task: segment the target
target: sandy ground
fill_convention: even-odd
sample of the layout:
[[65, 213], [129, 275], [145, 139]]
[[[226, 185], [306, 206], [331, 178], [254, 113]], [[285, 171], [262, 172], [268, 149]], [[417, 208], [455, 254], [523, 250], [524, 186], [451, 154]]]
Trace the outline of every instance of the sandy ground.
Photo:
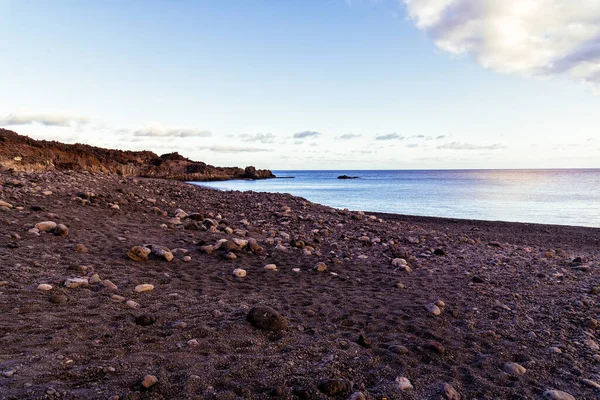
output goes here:
[[[600, 229], [426, 218], [340, 211], [285, 194], [220, 192], [173, 181], [141, 180], [112, 175], [63, 173], [17, 174], [1, 172], [0, 220], [0, 398], [5, 399], [411, 399], [600, 399], [600, 347], [597, 343], [600, 293]], [[247, 317], [251, 308], [267, 305], [277, 312], [260, 328]], [[154, 253], [147, 261], [132, 261], [127, 255], [132, 246], [152, 245]], [[51, 221], [68, 227], [44, 232], [43, 221]], [[160, 258], [159, 245], [168, 248], [174, 257], [170, 262]], [[135, 292], [139, 284], [152, 284], [153, 291]], [[236, 267], [246, 271], [245, 278], [232, 275]], [[74, 287], [65, 287], [65, 280], [74, 278]], [[312, 269], [324, 262], [325, 272]], [[263, 267], [275, 263], [275, 271]]]

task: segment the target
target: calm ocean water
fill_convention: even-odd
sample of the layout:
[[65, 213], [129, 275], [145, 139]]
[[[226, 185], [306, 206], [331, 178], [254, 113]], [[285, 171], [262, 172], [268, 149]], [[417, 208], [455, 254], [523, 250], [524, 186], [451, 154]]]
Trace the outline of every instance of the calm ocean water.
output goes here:
[[[600, 227], [600, 169], [571, 169], [567, 170], [490, 170], [368, 171], [273, 171], [278, 176], [294, 176], [294, 179], [277, 179], [257, 181], [234, 181], [198, 183], [203, 186], [226, 190], [273, 192], [283, 192], [303, 197], [314, 202], [338, 208], [426, 216], [539, 223], [596, 227]], [[361, 178], [352, 180], [338, 180], [338, 176], [344, 174]]]

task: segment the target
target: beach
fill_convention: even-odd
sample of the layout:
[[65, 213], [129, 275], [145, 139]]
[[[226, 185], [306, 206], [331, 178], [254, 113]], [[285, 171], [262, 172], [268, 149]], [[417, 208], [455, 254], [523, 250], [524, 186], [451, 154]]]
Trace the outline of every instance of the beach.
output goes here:
[[4, 399], [278, 399], [500, 399], [563, 398], [596, 399], [599, 394], [598, 296], [600, 292], [600, 229], [405, 216], [333, 209], [285, 194], [218, 191], [169, 180], [143, 179], [107, 174], [51, 171], [30, 173], [2, 172], [0, 268], [0, 397]]

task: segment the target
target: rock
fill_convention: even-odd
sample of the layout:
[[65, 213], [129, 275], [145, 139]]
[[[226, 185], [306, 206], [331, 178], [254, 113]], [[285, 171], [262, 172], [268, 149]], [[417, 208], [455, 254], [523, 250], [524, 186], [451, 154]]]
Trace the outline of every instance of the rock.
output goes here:
[[388, 347], [388, 351], [392, 353], [399, 354], [405, 354], [409, 353], [409, 349], [404, 346], [400, 345], [392, 345]]
[[392, 261], [392, 266], [397, 267], [406, 266], [407, 264], [406, 260], [402, 258], [394, 258]]
[[139, 303], [136, 302], [132, 300], [127, 300], [125, 303], [125, 305], [129, 307], [129, 308], [136, 309], [140, 307]]
[[158, 379], [153, 375], [145, 375], [141, 382], [141, 385], [145, 388], [147, 389], [151, 387], [157, 383], [158, 381]]
[[235, 238], [232, 240], [234, 244], [235, 244], [241, 249], [242, 249], [248, 245], [248, 240], [241, 239], [237, 238]]
[[245, 277], [247, 274], [245, 270], [240, 268], [237, 268], [233, 270], [233, 275], [240, 278], [243, 277]]
[[442, 308], [446, 306], [445, 302], [439, 299], [435, 302], [435, 305], [439, 307], [440, 308]]
[[192, 260], [190, 256], [184, 256], [183, 259], [184, 262], [190, 262]]
[[48, 284], [39, 284], [37, 287], [38, 290], [47, 291], [52, 290], [52, 285]]
[[297, 273], [301, 271], [300, 268], [292, 268], [292, 271]]
[[346, 379], [334, 379], [324, 380], [318, 383], [318, 389], [326, 395], [334, 397], [335, 396], [345, 395], [351, 391], [352, 387], [352, 383]]
[[461, 396], [454, 388], [454, 387], [447, 383], [443, 383], [441, 393], [444, 398], [448, 400], [461, 400]]
[[68, 228], [66, 225], [62, 224], [57, 224], [55, 230], [54, 228], [53, 233], [57, 236], [64, 237], [68, 236], [69, 232]]
[[170, 262], [174, 257], [172, 253], [168, 248], [160, 246], [152, 246], [151, 253], [154, 257], [165, 260], [165, 261]]
[[49, 196], [53, 194], [53, 192], [49, 190], [45, 190], [40, 193], [45, 196]]
[[9, 203], [5, 201], [1, 200], [0, 201], [0, 207], [5, 207], [10, 209], [13, 208], [12, 204]]
[[367, 400], [367, 399], [366, 395], [361, 392], [354, 392], [349, 398], [348, 396], [348, 400]]
[[126, 255], [132, 260], [137, 261], [147, 261], [151, 251], [149, 248], [140, 246], [133, 246]]
[[276, 264], [268, 264], [264, 266], [264, 269], [267, 270], [276, 271], [277, 269], [277, 268]]
[[526, 370], [524, 367], [517, 363], [510, 362], [504, 364], [503, 369], [504, 372], [512, 376], [519, 376], [525, 374]]
[[118, 290], [118, 287], [111, 281], [107, 279], [106, 278], [103, 282], [104, 287], [109, 290]]
[[591, 387], [598, 389], [600, 389], [600, 384], [597, 383], [597, 382], [587, 379], [582, 379], [582, 383], [583, 383], [588, 386]]
[[88, 253], [88, 249], [87, 248], [84, 244], [76, 244], [74, 248], [74, 250], [78, 253]]
[[436, 316], [438, 316], [441, 314], [441, 310], [440, 309], [436, 304], [432, 303], [425, 306], [426, 310]]
[[122, 302], [126, 301], [126, 298], [122, 296], [118, 295], [112, 295], [111, 298], [112, 301], [117, 302]]
[[40, 222], [35, 225], [35, 228], [40, 232], [49, 232], [54, 231], [57, 226], [56, 222], [50, 221], [43, 221], [45, 222]]
[[365, 335], [364, 334], [360, 334], [358, 340], [358, 344], [366, 348], [368, 348], [372, 346], [372, 340]]
[[257, 239], [249, 238], [248, 241], [248, 247], [252, 253], [258, 254], [262, 254], [264, 253], [264, 249], [260, 246], [256, 240]]
[[410, 390], [414, 389], [414, 388], [410, 381], [405, 377], [397, 377], [396, 380], [395, 379], [397, 385], [401, 391]]
[[110, 208], [112, 209], [119, 210], [120, 208], [121, 207], [117, 204], [112, 204]]
[[62, 294], [55, 294], [51, 296], [50, 295], [49, 301], [56, 304], [63, 304], [67, 302], [68, 301], [68, 297], [66, 295]]
[[566, 392], [561, 391], [557, 390], [546, 390], [543, 394], [544, 398], [548, 400], [576, 400], [575, 397]]
[[230, 251], [228, 252], [234, 251], [238, 251], [240, 250], [239, 246], [234, 243], [234, 242], [227, 240], [222, 240], [218, 242], [217, 243], [214, 247], [215, 250]]
[[324, 272], [327, 270], [327, 266], [325, 263], [321, 262], [318, 262], [313, 268], [314, 271], [320, 272]]
[[445, 354], [445, 349], [443, 345], [439, 342], [434, 340], [430, 340], [432, 341], [427, 342], [424, 347], [427, 349], [431, 350], [441, 355]]
[[134, 291], [139, 293], [143, 292], [150, 291], [154, 290], [154, 285], [150, 284], [140, 284], [135, 287]]
[[137, 317], [136, 317], [134, 321], [137, 325], [144, 326], [148, 326], [152, 325], [155, 321], [155, 319], [153, 316], [145, 315], [141, 315]]
[[101, 282], [101, 280], [98, 274], [93, 274], [89, 279], [89, 284], [96, 284]]
[[64, 285], [65, 287], [72, 288], [77, 288], [79, 287], [88, 285], [88, 278], [69, 278], [65, 280]]
[[236, 254], [232, 252], [227, 252], [227, 253], [223, 255], [223, 258], [227, 260], [232, 261], [236, 260], [237, 258]]
[[253, 326], [259, 329], [271, 331], [278, 331], [286, 328], [287, 322], [285, 318], [271, 307], [265, 306], [259, 306], [251, 308], [247, 315], [247, 321]]

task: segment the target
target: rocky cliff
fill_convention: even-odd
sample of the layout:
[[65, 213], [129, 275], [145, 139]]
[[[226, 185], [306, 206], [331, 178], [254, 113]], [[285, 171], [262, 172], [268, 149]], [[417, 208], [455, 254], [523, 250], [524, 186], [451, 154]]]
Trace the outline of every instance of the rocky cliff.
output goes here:
[[0, 129], [0, 169], [11, 169], [17, 171], [39, 171], [66, 170], [115, 173], [121, 175], [170, 179], [194, 181], [207, 181], [237, 179], [266, 179], [275, 177], [270, 170], [258, 170], [250, 165], [244, 169], [236, 167], [217, 167], [200, 162], [190, 160], [176, 153], [165, 154], [161, 156], [149, 151], [126, 151], [100, 148], [81, 144], [65, 144], [54, 141], [35, 140], [6, 129]]

